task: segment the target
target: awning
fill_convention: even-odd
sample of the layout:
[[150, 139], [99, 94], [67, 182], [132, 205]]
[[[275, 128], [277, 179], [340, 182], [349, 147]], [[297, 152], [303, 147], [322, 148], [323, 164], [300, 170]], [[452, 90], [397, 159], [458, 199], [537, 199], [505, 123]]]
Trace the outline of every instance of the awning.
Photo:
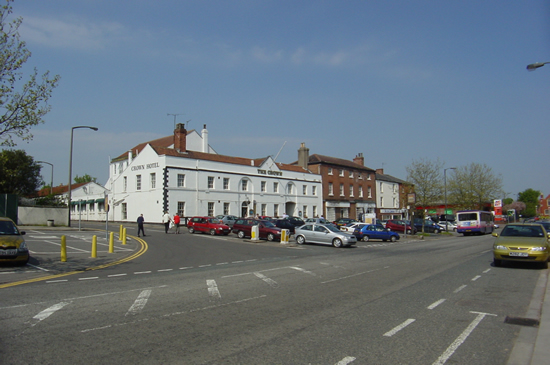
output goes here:
[[87, 204], [91, 204], [95, 203], [95, 200], [93, 199], [88, 200], [86, 202]]
[[103, 198], [98, 198], [100, 199], [95, 199], [95, 202], [98, 203], [104, 203], [105, 201], [105, 199]]

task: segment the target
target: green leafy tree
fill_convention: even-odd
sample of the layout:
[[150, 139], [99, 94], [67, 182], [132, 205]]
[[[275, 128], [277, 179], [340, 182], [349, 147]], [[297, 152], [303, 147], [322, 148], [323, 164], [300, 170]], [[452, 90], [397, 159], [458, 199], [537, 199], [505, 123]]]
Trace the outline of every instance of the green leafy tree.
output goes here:
[[532, 217], [536, 216], [537, 212], [537, 206], [539, 202], [539, 199], [541, 195], [541, 192], [530, 188], [518, 194], [518, 201], [525, 203], [525, 209], [520, 213], [524, 217]]
[[489, 166], [485, 164], [475, 163], [471, 163], [469, 166], [458, 167], [450, 177], [447, 182], [448, 200], [454, 205], [464, 209], [483, 209], [484, 205], [493, 201], [503, 195], [502, 181], [502, 177], [494, 174]]
[[414, 189], [416, 196], [416, 204], [423, 206], [429, 206], [437, 203], [441, 201], [443, 196], [443, 184], [442, 179], [443, 163], [438, 159], [434, 161], [426, 159], [413, 160], [410, 166], [406, 166], [407, 176], [407, 181], [414, 185]]
[[91, 176], [87, 174], [86, 174], [82, 176], [78, 176], [78, 175], [74, 177], [74, 182], [77, 183], [83, 183], [92, 182], [96, 182], [97, 178]]
[[39, 77], [36, 67], [25, 82], [23, 78], [22, 67], [31, 55], [30, 51], [26, 47], [25, 42], [20, 40], [18, 29], [22, 22], [22, 18], [17, 18], [10, 21], [8, 19], [12, 11], [11, 0], [6, 0], [6, 4], [0, 7], [0, 142], [1, 146], [16, 146], [11, 136], [16, 136], [24, 140], [31, 140], [33, 136], [30, 132], [30, 128], [44, 122], [43, 117], [49, 112], [51, 107], [47, 103], [53, 90], [58, 85], [59, 75], [50, 78], [49, 71]]
[[33, 196], [43, 183], [40, 172], [42, 166], [34, 161], [32, 157], [27, 155], [25, 151], [21, 150], [3, 150], [0, 154], [0, 193], [5, 194], [14, 194], [22, 196]]

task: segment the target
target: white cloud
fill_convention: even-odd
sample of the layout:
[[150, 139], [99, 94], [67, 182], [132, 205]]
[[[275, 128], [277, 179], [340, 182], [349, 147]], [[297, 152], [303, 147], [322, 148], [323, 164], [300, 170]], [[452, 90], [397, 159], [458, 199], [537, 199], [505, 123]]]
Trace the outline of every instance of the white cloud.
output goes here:
[[105, 48], [108, 44], [127, 38], [127, 32], [123, 25], [119, 23], [113, 22], [93, 23], [80, 20], [65, 21], [57, 19], [42, 18], [30, 16], [25, 16], [19, 30], [19, 32], [26, 41], [57, 48], [71, 48], [85, 50], [96, 50]]

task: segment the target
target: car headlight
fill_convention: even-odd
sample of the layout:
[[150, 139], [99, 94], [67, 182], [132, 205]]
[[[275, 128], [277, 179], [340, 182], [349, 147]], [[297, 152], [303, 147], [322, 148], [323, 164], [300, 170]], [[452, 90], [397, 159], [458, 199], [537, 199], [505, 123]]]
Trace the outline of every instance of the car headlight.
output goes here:
[[546, 247], [534, 247], [530, 250], [533, 251], [546, 251]]
[[505, 246], [501, 245], [496, 245], [495, 244], [494, 249], [501, 250], [506, 250], [509, 249]]
[[28, 250], [26, 244], [26, 243], [24, 240], [19, 246], [18, 251], [23, 252], [29, 251]]

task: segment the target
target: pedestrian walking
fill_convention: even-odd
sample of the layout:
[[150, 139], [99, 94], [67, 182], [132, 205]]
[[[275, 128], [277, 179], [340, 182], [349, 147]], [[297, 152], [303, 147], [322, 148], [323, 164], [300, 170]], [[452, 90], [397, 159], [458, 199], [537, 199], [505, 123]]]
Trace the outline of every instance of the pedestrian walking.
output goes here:
[[170, 227], [170, 222], [171, 224], [172, 220], [168, 212], [169, 211], [165, 211], [163, 216], [162, 217], [162, 223], [164, 224], [165, 228], [165, 233], [167, 234]]
[[175, 227], [175, 234], [179, 234], [180, 232], [180, 217], [178, 213], [177, 212], [173, 218], [173, 220]]
[[142, 233], [144, 237], [146, 236], [144, 232], [144, 218], [142, 213], [137, 219], [138, 229], [138, 237], [140, 237], [140, 232]]

